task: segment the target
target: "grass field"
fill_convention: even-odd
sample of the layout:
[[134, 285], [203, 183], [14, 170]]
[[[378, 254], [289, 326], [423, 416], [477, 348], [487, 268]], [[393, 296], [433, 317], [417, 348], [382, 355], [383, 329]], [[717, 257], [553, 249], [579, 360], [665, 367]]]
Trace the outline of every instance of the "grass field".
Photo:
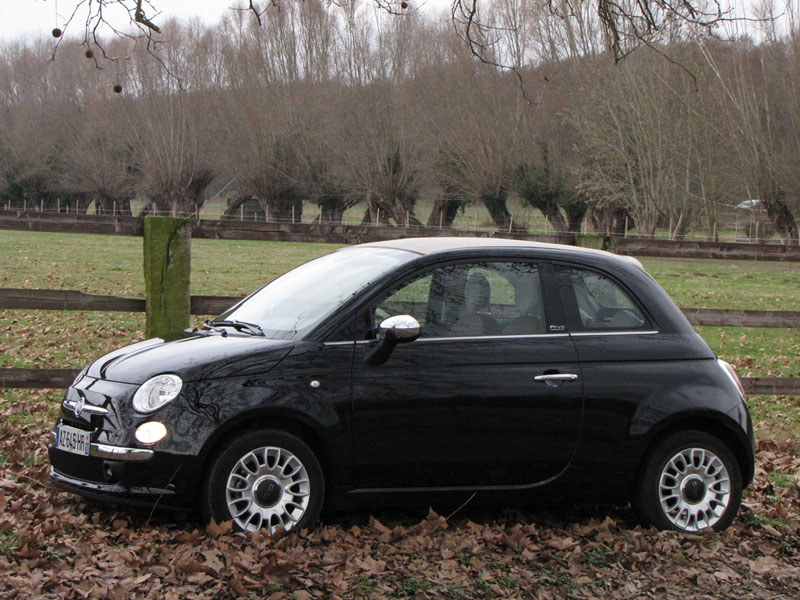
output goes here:
[[[46, 444], [62, 393], [57, 390], [0, 390], [0, 596], [23, 598], [244, 597], [297, 598], [625, 598], [654, 597], [679, 600], [706, 598], [796, 598], [800, 585], [800, 445], [800, 397], [751, 397], [748, 401], [758, 433], [756, 482], [747, 490], [739, 518], [727, 532], [688, 538], [639, 526], [626, 507], [591, 507], [554, 513], [531, 510], [482, 509], [472, 505], [447, 519], [420, 511], [378, 513], [381, 523], [366, 513], [328, 517], [316, 531], [273, 538], [231, 533], [199, 523], [196, 516], [185, 521], [88, 502], [48, 486]], [[143, 296], [141, 238], [0, 231], [0, 254], [5, 260], [0, 275], [0, 288], [76, 289], [94, 293]], [[66, 311], [0, 310], [0, 367], [82, 367], [94, 357], [144, 336], [143, 314]], [[645, 266], [682, 307], [746, 308], [800, 310], [800, 264], [646, 259]], [[192, 293], [241, 296], [299, 263], [338, 249], [338, 245], [193, 240]], [[737, 366], [740, 375], [800, 376], [800, 336], [797, 330], [702, 328], [702, 334], [719, 354]]]

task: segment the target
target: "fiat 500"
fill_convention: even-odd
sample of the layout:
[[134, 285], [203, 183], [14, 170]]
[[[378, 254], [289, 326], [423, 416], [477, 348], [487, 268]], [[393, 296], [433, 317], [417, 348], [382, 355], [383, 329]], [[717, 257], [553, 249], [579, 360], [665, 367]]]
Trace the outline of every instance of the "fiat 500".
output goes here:
[[502, 500], [535, 494], [582, 502], [632, 503], [652, 526], [688, 532], [728, 527], [739, 509], [742, 492], [754, 475], [753, 429], [741, 385], [731, 366], [716, 357], [667, 295], [636, 259], [568, 246], [485, 238], [418, 238], [351, 246], [305, 264], [264, 286], [218, 317], [174, 340], [150, 339], [112, 352], [86, 367], [65, 393], [49, 450], [52, 482], [58, 487], [97, 499], [185, 508], [199, 507], [202, 515], [247, 531], [309, 528], [324, 507], [363, 506], [385, 498], [401, 503], [477, 493]]

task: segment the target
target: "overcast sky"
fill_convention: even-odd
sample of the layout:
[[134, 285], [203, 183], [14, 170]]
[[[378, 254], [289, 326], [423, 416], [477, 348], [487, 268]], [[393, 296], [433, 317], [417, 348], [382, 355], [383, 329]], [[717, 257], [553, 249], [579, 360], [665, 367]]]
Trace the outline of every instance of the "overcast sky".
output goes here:
[[[0, 38], [5, 40], [38, 35], [49, 35], [53, 27], [62, 27], [69, 18], [77, 3], [77, 0], [0, 0]], [[237, 4], [237, 0], [153, 0], [162, 13], [157, 19], [164, 20], [172, 16], [197, 16], [211, 23], [216, 22], [227, 8]], [[71, 27], [78, 33], [85, 19], [76, 18]], [[121, 19], [120, 23], [127, 22]], [[114, 13], [121, 12], [117, 9]]]
[[[63, 27], [79, 0], [0, 0], [0, 40], [9, 40], [21, 37], [29, 37], [39, 35], [49, 35], [54, 27]], [[215, 23], [229, 7], [247, 5], [243, 0], [153, 0], [156, 6], [161, 12], [155, 21], [164, 20], [173, 16], [180, 17], [197, 16], [209, 23]], [[451, 0], [424, 0], [426, 8], [449, 7]], [[82, 25], [86, 20], [76, 18], [72, 26], [73, 36], [82, 32]], [[423, 0], [417, 0], [411, 4], [422, 5]], [[122, 20], [123, 25], [128, 21]]]

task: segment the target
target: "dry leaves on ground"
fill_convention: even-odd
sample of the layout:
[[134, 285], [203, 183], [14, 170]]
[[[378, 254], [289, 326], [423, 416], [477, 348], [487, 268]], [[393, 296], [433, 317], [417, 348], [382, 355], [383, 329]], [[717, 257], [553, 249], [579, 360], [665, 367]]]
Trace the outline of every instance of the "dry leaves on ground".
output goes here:
[[315, 598], [615, 598], [800, 598], [800, 506], [798, 446], [786, 442], [762, 441], [758, 449], [758, 474], [735, 525], [723, 533], [688, 537], [638, 526], [628, 511], [547, 514], [483, 510], [468, 507], [449, 520], [430, 510], [426, 518], [410, 518], [400, 513], [382, 513], [381, 520], [363, 516], [330, 518], [313, 531], [270, 536], [232, 532], [230, 523], [202, 525], [192, 517], [187, 521], [171, 515], [149, 515], [86, 502], [49, 486], [45, 446], [48, 432], [39, 425], [17, 425], [6, 413], [0, 426], [0, 598], [260, 598], [309, 600]]

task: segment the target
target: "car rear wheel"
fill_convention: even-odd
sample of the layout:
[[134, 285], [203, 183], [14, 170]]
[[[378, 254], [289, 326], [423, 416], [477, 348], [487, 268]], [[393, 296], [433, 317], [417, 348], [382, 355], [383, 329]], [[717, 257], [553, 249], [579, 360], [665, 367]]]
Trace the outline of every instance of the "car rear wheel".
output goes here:
[[212, 464], [203, 492], [202, 505], [203, 516], [209, 520], [213, 517], [216, 522], [232, 520], [237, 530], [254, 531], [265, 529], [271, 534], [279, 530], [301, 529], [311, 526], [319, 518], [324, 496], [324, 479], [319, 462], [311, 449], [300, 439], [283, 431], [261, 430], [247, 433], [236, 439], [226, 447]]
[[688, 431], [673, 435], [660, 442], [648, 456], [637, 490], [636, 503], [644, 518], [653, 525], [661, 529], [669, 529], [692, 533], [696, 533], [708, 528], [718, 531], [724, 530], [731, 524], [738, 511], [741, 501], [742, 488], [740, 468], [727, 446], [715, 437], [699, 431]]

